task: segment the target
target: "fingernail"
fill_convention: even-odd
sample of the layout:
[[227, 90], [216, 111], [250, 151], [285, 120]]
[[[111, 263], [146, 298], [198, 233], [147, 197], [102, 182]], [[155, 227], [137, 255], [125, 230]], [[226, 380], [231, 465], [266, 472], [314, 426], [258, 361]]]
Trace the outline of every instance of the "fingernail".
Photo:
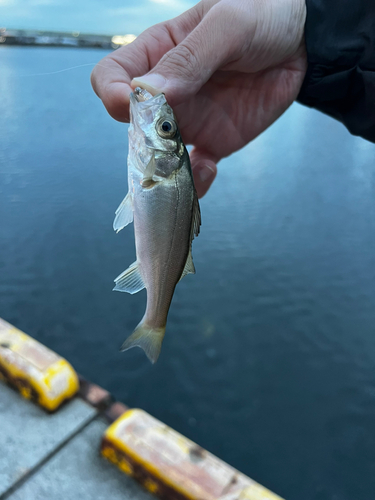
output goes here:
[[198, 169], [198, 176], [201, 181], [201, 182], [205, 183], [210, 179], [212, 179], [216, 175], [214, 170], [208, 165], [204, 164], [206, 165], [199, 166]]
[[139, 86], [145, 89], [151, 93], [154, 94], [161, 92], [165, 89], [167, 83], [167, 79], [161, 75], [152, 73], [150, 74], [134, 78], [131, 83], [132, 87]]

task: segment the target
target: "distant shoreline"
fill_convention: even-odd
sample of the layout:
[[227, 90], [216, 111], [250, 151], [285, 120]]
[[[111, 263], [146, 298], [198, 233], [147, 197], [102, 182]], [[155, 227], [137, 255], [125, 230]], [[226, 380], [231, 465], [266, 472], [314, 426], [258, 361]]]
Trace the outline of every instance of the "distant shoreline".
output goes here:
[[110, 50], [116, 49], [121, 46], [130, 43], [135, 39], [135, 35], [106, 35], [86, 34], [78, 32], [62, 32], [44, 31], [22, 30], [8, 30], [5, 28], [0, 28], [0, 46], [10, 45], [27, 46], [50, 47], [92, 48], [100, 48]]

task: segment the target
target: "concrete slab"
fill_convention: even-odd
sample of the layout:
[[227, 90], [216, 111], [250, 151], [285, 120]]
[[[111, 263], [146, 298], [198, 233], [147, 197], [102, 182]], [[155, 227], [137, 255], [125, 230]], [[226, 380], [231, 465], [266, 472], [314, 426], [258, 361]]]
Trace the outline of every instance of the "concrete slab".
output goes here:
[[0, 382], [0, 496], [32, 469], [58, 446], [66, 440], [83, 425], [95, 417], [97, 411], [80, 399], [74, 399], [53, 414], [49, 414], [29, 401], [25, 400], [16, 392], [4, 384]]
[[99, 449], [102, 436], [109, 424], [99, 418], [90, 424], [74, 438], [56, 455], [6, 500], [39, 500], [43, 499], [56, 500], [76, 499], [83, 500], [155, 500], [155, 496], [152, 496], [131, 478], [127, 476], [100, 456]]

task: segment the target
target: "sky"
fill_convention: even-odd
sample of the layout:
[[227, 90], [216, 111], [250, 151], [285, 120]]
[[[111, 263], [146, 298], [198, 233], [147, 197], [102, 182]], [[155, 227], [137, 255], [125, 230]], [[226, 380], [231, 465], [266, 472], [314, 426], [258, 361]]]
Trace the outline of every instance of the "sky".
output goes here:
[[0, 27], [8, 28], [66, 31], [78, 31], [86, 33], [96, 33], [113, 35], [118, 34], [132, 34], [139, 35], [145, 28], [162, 21], [174, 17], [193, 6], [197, 2], [193, 0], [64, 0], [0, 0]]

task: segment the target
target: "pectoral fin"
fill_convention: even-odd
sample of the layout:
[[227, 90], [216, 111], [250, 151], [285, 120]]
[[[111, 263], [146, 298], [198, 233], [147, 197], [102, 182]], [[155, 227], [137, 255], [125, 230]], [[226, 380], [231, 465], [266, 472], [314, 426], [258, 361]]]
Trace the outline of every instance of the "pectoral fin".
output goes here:
[[115, 219], [113, 225], [114, 230], [118, 233], [121, 230], [126, 226], [133, 221], [133, 205], [132, 196], [130, 190], [124, 199], [119, 206], [115, 213], [116, 213]]
[[144, 172], [143, 178], [141, 182], [142, 187], [147, 188], [151, 187], [155, 184], [155, 180], [153, 179], [156, 169], [155, 155], [153, 154]]
[[113, 290], [116, 291], [126, 292], [132, 294], [136, 293], [143, 289], [145, 285], [139, 270], [138, 262], [136, 261], [127, 269], [122, 273], [114, 280], [116, 285]]
[[151, 158], [145, 170], [144, 174], [144, 178], [152, 178], [155, 173], [156, 170], [155, 153], [153, 153]]

